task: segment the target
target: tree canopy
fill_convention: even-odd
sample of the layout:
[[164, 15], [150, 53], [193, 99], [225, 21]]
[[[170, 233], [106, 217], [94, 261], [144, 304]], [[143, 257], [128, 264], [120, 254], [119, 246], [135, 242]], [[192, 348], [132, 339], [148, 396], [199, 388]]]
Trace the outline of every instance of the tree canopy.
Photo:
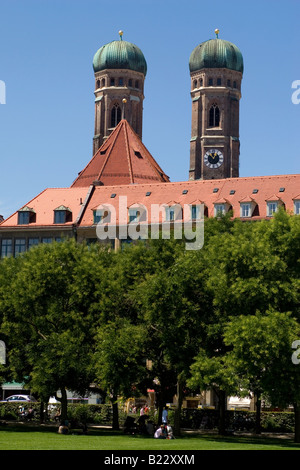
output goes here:
[[295, 410], [300, 408], [298, 377], [300, 369], [292, 362], [292, 342], [298, 339], [300, 318], [300, 218], [280, 211], [270, 220], [242, 222], [229, 216], [205, 220], [205, 244], [201, 250], [186, 250], [182, 240], [149, 240], [131, 245], [117, 252], [106, 249], [99, 244], [88, 246], [71, 240], [35, 247], [19, 257], [0, 260], [0, 339], [7, 343], [7, 364], [1, 365], [0, 374], [4, 378], [27, 379], [32, 389], [43, 401], [60, 390], [63, 399], [67, 389], [83, 394], [93, 382], [116, 403], [117, 395], [145, 394], [148, 386], [156, 389], [159, 409], [177, 393], [179, 417], [184, 390], [188, 387], [203, 390], [211, 387], [218, 394], [220, 408], [224, 407], [227, 394], [237, 394], [246, 389], [258, 395], [266, 394], [273, 403], [294, 404]]

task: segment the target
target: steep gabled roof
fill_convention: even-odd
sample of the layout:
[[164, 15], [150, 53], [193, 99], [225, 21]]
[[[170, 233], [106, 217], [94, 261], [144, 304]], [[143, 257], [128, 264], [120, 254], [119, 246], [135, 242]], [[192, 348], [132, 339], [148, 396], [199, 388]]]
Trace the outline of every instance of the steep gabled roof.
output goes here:
[[99, 149], [88, 164], [82, 171], [70, 187], [88, 187], [96, 181], [101, 185], [110, 186], [132, 184], [143, 183], [168, 182], [169, 178], [163, 171], [126, 120], [122, 119], [118, 125]]

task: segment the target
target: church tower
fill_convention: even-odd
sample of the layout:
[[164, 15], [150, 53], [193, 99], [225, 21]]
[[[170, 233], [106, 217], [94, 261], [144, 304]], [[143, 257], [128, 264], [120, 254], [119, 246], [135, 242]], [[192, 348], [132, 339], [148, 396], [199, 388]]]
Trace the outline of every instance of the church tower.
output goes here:
[[95, 128], [93, 142], [93, 156], [113, 130], [122, 119], [126, 119], [141, 139], [142, 137], [142, 126], [144, 91], [144, 82], [147, 70], [147, 63], [141, 50], [135, 45], [129, 42], [123, 40], [123, 32], [119, 31], [120, 39], [107, 44], [101, 47], [96, 53], [93, 60], [93, 66], [95, 77]]
[[218, 37], [219, 31], [215, 30], [216, 38], [199, 44], [193, 51], [190, 57], [189, 64], [191, 80], [192, 115], [192, 127], [190, 147], [190, 163], [189, 180], [204, 179], [215, 179], [235, 177], [239, 177], [239, 156], [240, 152], [239, 129], [239, 101], [241, 97], [241, 86], [243, 71], [243, 58], [239, 49], [233, 44]]

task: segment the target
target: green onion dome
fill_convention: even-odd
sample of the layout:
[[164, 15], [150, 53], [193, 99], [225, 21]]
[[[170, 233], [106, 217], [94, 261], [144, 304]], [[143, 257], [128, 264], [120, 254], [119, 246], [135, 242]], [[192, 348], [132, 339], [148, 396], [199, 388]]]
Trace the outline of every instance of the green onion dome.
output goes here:
[[238, 47], [230, 42], [222, 39], [219, 39], [217, 34], [217, 38], [206, 41], [198, 45], [192, 52], [190, 56], [189, 63], [190, 72], [198, 71], [204, 68], [225, 68], [243, 73], [244, 66], [243, 65], [243, 57]]
[[146, 77], [147, 68], [147, 64], [144, 56], [141, 50], [135, 45], [129, 42], [122, 40], [122, 33], [120, 30], [120, 40], [111, 42], [101, 47], [96, 53], [93, 60], [94, 73], [106, 69], [127, 69], [143, 73]]

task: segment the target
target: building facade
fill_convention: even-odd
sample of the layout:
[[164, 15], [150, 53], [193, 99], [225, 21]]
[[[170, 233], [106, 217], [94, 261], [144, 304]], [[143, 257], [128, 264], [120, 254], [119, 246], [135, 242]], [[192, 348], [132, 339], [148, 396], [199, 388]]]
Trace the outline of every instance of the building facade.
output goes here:
[[189, 63], [191, 82], [192, 117], [189, 174], [188, 181], [172, 182], [142, 142], [142, 123], [145, 76], [147, 72], [147, 64], [142, 52], [137, 46], [124, 40], [120, 31], [120, 39], [101, 47], [95, 54], [93, 64], [95, 76], [95, 126], [92, 158], [74, 180], [71, 186], [66, 188], [47, 188], [6, 219], [0, 222], [0, 237], [1, 257], [15, 256], [40, 243], [48, 243], [70, 237], [90, 243], [99, 240], [99, 222], [122, 228], [122, 235], [118, 228], [105, 240], [100, 240], [118, 248], [123, 241], [128, 241], [128, 230], [124, 237], [124, 227], [129, 227], [131, 223], [153, 223], [153, 207], [157, 208], [155, 223], [174, 222], [182, 220], [196, 221], [201, 216], [213, 217], [231, 211], [234, 217], [247, 221], [271, 218], [280, 206], [294, 214], [300, 214], [300, 174], [257, 177], [239, 177], [239, 111], [243, 70], [243, 56], [235, 45], [218, 37], [200, 44], [192, 52]]

